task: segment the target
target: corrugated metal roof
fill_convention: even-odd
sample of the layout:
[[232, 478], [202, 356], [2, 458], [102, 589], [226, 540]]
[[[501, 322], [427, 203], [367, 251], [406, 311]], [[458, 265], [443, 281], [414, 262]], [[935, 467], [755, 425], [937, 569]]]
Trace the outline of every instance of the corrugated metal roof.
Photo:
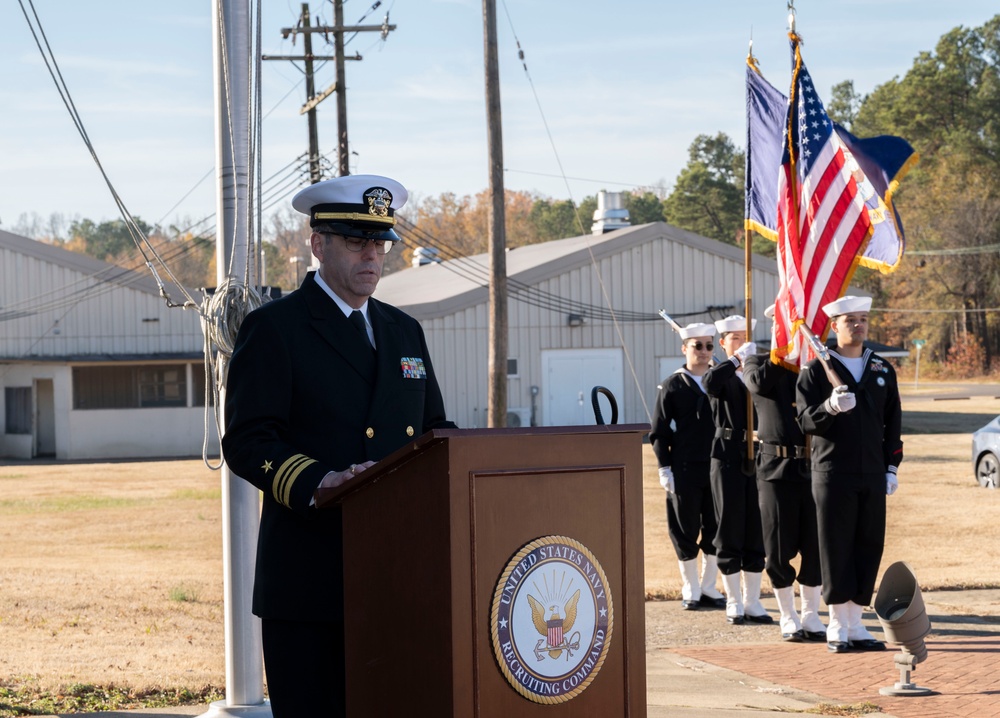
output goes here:
[[[104, 261], [54, 245], [0, 230], [0, 249], [5, 249], [91, 276], [95, 281], [113, 283], [158, 296], [159, 288], [155, 280], [144, 266], [138, 271], [126, 269]], [[174, 285], [168, 283], [168, 291], [175, 289]]]
[[[662, 222], [657, 222], [623, 229], [600, 235], [588, 235], [523, 246], [508, 250], [506, 257], [508, 281], [532, 285], [599, 259], [647, 242], [668, 240], [740, 262], [745, 258], [743, 249], [707, 238]], [[487, 301], [489, 276], [490, 255], [484, 254], [406, 269], [382, 277], [374, 297], [401, 308], [419, 319], [429, 319], [447, 315]], [[776, 273], [777, 266], [773, 259], [755, 256], [754, 265]]]

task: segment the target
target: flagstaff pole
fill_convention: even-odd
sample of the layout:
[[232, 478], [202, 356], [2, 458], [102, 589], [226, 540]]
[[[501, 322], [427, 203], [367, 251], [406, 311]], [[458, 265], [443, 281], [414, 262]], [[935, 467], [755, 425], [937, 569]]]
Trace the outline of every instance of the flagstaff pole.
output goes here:
[[[752, 230], [747, 227], [745, 222], [744, 227], [745, 261], [745, 302], [746, 342], [752, 341], [752, 234]], [[747, 426], [747, 458], [752, 466], [754, 459], [754, 452], [753, 429], [754, 406], [750, 392], [746, 389], [747, 410], [746, 414]], [[752, 40], [751, 38], [748, 54], [748, 61], [753, 58], [752, 51]], [[747, 151], [749, 154], [749, 118], [748, 121], [748, 142]]]

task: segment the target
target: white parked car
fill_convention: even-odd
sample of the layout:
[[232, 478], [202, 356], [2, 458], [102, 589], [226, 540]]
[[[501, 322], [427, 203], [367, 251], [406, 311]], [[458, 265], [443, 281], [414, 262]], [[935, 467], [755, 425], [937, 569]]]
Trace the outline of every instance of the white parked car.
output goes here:
[[972, 436], [972, 460], [976, 478], [981, 487], [993, 489], [998, 487], [1000, 467], [1000, 415], [983, 427], [974, 432]]

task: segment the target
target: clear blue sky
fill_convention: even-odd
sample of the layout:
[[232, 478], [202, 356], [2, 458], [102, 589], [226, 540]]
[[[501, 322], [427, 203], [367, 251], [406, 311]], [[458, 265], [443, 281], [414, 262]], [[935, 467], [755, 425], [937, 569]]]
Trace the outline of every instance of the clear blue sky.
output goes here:
[[[577, 201], [600, 190], [673, 184], [695, 135], [723, 132], [744, 145], [744, 60], [751, 35], [764, 73], [777, 88], [787, 91], [789, 66], [785, 0], [719, 0], [715, 2], [559, 0], [497, 0], [506, 187]], [[33, 0], [44, 29], [85, 126], [110, 177], [131, 212], [149, 222], [199, 219], [215, 211], [215, 188], [214, 161], [211, 1]], [[374, 32], [357, 35], [346, 49], [362, 53], [364, 61], [347, 63], [348, 125], [353, 173], [379, 173], [397, 178], [416, 196], [481, 192], [488, 184], [483, 63], [482, 3], [478, 0], [387, 0], [364, 21], [378, 24], [387, 9], [397, 29], [382, 43]], [[51, 81], [17, 2], [0, 6], [0, 228], [13, 229], [22, 214], [101, 220], [118, 218], [117, 209]], [[861, 93], [907, 71], [918, 52], [933, 49], [940, 36], [955, 26], [978, 27], [1000, 10], [994, 0], [798, 1], [797, 22], [805, 59], [821, 93], [848, 78]], [[287, 61], [265, 62], [262, 76], [264, 121], [263, 175], [268, 178], [307, 149], [306, 119], [297, 113], [304, 99], [303, 74]], [[281, 39], [280, 28], [294, 25], [302, 3], [289, 0], [264, 0], [261, 49], [270, 54], [299, 54], [303, 45]], [[333, 96], [319, 106], [321, 148], [336, 162], [336, 105]], [[345, 4], [345, 21], [352, 25], [368, 11], [372, 0], [351, 0]], [[517, 55], [514, 33], [522, 46], [541, 111]], [[332, 22], [332, 4], [311, 0], [312, 12]], [[335, 80], [332, 62], [317, 75], [318, 89]], [[556, 152], [569, 181], [561, 179]]]

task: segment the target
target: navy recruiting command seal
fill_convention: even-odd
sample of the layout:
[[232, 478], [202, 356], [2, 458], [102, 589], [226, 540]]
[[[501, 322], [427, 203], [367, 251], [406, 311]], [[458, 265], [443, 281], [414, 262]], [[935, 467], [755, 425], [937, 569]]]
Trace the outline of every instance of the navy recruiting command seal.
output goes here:
[[522, 547], [507, 563], [496, 584], [490, 617], [490, 624], [494, 653], [501, 671], [511, 686], [525, 698], [540, 704], [555, 704], [569, 701], [582, 693], [598, 674], [605, 660], [613, 630], [613, 601], [604, 571], [590, 550], [578, 541], [564, 536], [546, 536], [534, 540]]

